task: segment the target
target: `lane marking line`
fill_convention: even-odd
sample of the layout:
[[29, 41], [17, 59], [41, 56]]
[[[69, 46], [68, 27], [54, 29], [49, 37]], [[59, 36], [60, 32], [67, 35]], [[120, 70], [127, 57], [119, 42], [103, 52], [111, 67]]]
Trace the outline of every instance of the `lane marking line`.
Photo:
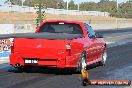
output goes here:
[[132, 35], [132, 34], [126, 34], [128, 35], [123, 35], [113, 36], [109, 36], [107, 37], [106, 35], [106, 38], [112, 38], [119, 37], [123, 36], [121, 37], [125, 36]]

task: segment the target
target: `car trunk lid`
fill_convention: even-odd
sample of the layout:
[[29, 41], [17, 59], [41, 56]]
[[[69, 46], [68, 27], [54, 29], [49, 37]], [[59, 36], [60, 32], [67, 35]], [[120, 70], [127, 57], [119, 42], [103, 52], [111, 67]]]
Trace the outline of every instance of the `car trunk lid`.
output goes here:
[[53, 58], [55, 55], [57, 59], [58, 58], [65, 56], [66, 52], [66, 44], [67, 44], [71, 41], [69, 40], [55, 40], [43, 39], [39, 39], [23, 38], [17, 38], [15, 39], [14, 40], [14, 52], [16, 53], [20, 53], [21, 55], [22, 56], [28, 58]]

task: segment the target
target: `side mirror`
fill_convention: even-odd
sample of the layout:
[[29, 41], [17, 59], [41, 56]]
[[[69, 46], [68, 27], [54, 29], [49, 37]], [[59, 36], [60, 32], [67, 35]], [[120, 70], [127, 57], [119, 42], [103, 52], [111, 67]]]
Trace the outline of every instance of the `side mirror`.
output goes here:
[[91, 38], [93, 39], [97, 37], [95, 35], [91, 35], [91, 36], [88, 37]]
[[103, 35], [99, 33], [95, 35], [97, 36], [95, 37], [99, 38], [103, 38]]

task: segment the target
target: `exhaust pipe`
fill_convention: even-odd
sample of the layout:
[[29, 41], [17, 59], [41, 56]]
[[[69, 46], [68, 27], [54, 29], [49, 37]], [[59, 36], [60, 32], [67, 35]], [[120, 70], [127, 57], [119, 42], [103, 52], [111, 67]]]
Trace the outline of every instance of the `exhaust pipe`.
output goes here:
[[15, 64], [14, 68], [20, 68], [22, 66], [18, 63], [16, 64]]

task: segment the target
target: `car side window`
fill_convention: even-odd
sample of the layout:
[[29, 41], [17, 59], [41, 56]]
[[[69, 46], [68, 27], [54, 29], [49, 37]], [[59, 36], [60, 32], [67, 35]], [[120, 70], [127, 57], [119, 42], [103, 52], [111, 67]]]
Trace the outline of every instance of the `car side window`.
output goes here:
[[89, 35], [88, 37], [91, 38], [96, 37], [95, 33], [91, 26], [87, 25], [89, 24], [84, 23], [85, 27], [86, 28]]

